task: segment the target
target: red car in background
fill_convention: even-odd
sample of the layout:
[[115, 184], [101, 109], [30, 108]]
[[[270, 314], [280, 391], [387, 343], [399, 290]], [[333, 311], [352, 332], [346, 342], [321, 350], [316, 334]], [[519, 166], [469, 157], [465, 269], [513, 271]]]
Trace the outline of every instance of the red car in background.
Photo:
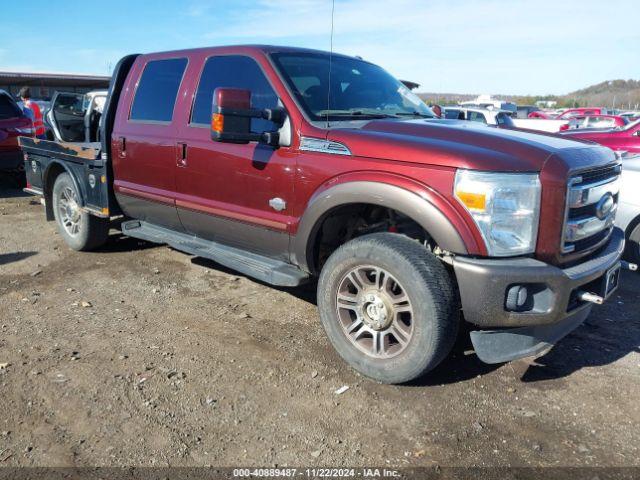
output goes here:
[[568, 109], [563, 112], [555, 118], [560, 119], [568, 119], [580, 116], [605, 115], [607, 114], [607, 110], [599, 107], [587, 107], [583, 108], [574, 108]]
[[529, 118], [558, 119], [568, 119], [573, 118], [579, 116], [602, 115], [607, 114], [607, 110], [599, 107], [584, 107], [580, 108], [574, 108], [568, 109], [558, 115], [555, 115], [547, 112], [541, 111], [532, 112], [529, 116]]
[[561, 135], [575, 139], [580, 139], [589, 140], [610, 148], [615, 151], [625, 153], [631, 153], [635, 154], [640, 153], [640, 119], [623, 127], [602, 130], [586, 129], [576, 129], [562, 132]]
[[616, 115], [590, 115], [586, 116], [578, 116], [571, 119], [567, 129], [583, 129], [587, 128], [594, 129], [605, 129], [626, 126], [629, 122], [628, 118]]
[[24, 163], [22, 152], [18, 142], [18, 136], [33, 136], [32, 122], [24, 113], [13, 99], [7, 92], [0, 90], [0, 174], [4, 175], [8, 174], [14, 176], [20, 184], [24, 183], [23, 167]]
[[528, 118], [536, 119], [550, 119], [554, 118], [554, 116], [548, 112], [541, 110], [540, 110], [529, 113]]

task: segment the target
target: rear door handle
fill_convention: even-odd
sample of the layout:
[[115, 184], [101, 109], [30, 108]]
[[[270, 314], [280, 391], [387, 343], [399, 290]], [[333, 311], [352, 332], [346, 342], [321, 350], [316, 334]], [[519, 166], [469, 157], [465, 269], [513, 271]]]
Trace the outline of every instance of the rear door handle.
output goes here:
[[186, 167], [187, 165], [187, 143], [182, 142], [178, 142], [176, 148], [176, 152], [177, 166], [180, 167]]

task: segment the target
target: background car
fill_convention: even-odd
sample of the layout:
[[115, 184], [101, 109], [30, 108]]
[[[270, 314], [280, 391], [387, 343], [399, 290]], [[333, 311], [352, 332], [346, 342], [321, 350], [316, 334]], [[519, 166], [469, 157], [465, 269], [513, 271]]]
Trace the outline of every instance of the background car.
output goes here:
[[45, 116], [45, 122], [51, 129], [48, 139], [64, 142], [94, 142], [99, 141], [99, 124], [108, 93], [106, 90], [87, 92], [86, 94], [69, 92], [56, 92], [52, 99], [50, 107]]
[[560, 132], [564, 136], [588, 140], [601, 144], [618, 152], [632, 154], [640, 154], [640, 119], [625, 126], [609, 129], [577, 129]]
[[583, 107], [581, 108], [571, 108], [564, 111], [554, 118], [561, 119], [569, 119], [580, 116], [603, 115], [609, 114], [606, 109], [598, 107]]
[[517, 107], [516, 118], [535, 118], [530, 116], [532, 113], [540, 111], [540, 108], [534, 105], [518, 105]]
[[0, 90], [0, 174], [13, 176], [20, 185], [24, 184], [23, 161], [23, 156], [17, 140], [19, 136], [33, 136], [33, 129], [32, 122], [25, 114], [12, 97], [6, 91]]
[[486, 125], [497, 127], [515, 127], [514, 123], [511, 117], [511, 111], [493, 109], [473, 108], [454, 106], [444, 107], [444, 113], [443, 118], [450, 119], [466, 120], [485, 124]]
[[547, 111], [539, 110], [538, 111], [534, 111], [529, 113], [527, 117], [527, 118], [534, 119], [550, 119], [554, 118], [554, 115]]
[[620, 200], [618, 210], [616, 217], [616, 224], [626, 232], [627, 242], [625, 252], [625, 257], [628, 261], [636, 264], [640, 263], [640, 190], [637, 185], [640, 185], [640, 155], [623, 157], [623, 168], [621, 178]]
[[629, 123], [629, 119], [625, 117], [616, 115], [590, 115], [586, 116], [578, 116], [571, 119], [568, 125], [568, 129], [576, 129], [591, 128], [598, 129], [619, 127], [623, 127]]

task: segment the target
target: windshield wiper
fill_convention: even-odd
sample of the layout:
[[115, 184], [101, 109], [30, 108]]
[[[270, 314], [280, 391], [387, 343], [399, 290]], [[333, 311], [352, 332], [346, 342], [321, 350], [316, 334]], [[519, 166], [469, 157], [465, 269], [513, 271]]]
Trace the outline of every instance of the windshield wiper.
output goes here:
[[379, 118], [398, 118], [398, 115], [394, 114], [385, 113], [377, 112], [369, 112], [360, 110], [348, 111], [337, 111], [326, 110], [315, 113], [316, 115], [321, 116], [337, 117], [374, 118], [374, 119]]
[[435, 118], [435, 117], [431, 115], [425, 114], [415, 111], [413, 112], [395, 112], [395, 115], [400, 116], [415, 116], [423, 118]]

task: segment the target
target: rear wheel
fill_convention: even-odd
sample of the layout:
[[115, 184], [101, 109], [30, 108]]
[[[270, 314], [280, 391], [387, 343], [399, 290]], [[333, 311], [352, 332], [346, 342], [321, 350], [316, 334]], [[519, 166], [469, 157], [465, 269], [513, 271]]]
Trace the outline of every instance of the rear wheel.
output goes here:
[[628, 261], [632, 263], [640, 264], [640, 221], [631, 232], [628, 236], [626, 245], [625, 249], [624, 258]]
[[79, 195], [69, 173], [62, 173], [56, 178], [52, 194], [53, 210], [59, 231], [65, 241], [72, 249], [80, 251], [88, 251], [99, 247], [105, 243], [108, 237], [109, 219], [96, 217], [81, 209], [79, 202]]
[[417, 242], [401, 235], [388, 233], [378, 233], [357, 238], [343, 245], [330, 256], [321, 273], [318, 286], [318, 304], [322, 323], [331, 343], [343, 359], [362, 374], [384, 383], [403, 383], [424, 375], [442, 361], [450, 351], [456, 338], [458, 323], [458, 304], [450, 275], [440, 261]]

